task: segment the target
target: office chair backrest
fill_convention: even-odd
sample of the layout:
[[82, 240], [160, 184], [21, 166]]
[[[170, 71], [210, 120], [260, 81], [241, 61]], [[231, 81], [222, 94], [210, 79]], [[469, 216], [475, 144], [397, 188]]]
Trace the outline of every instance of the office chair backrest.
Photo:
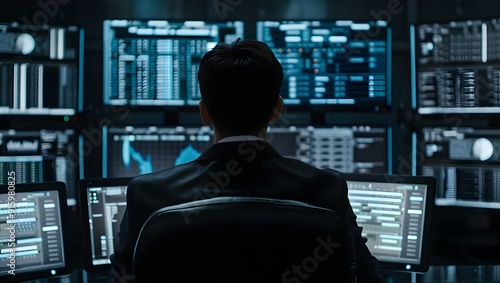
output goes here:
[[345, 220], [334, 211], [295, 201], [248, 197], [217, 197], [163, 208], [152, 214], [143, 226], [136, 244], [133, 261], [134, 275], [137, 282], [274, 282], [294, 283], [301, 282], [311, 283], [316, 282], [354, 282], [356, 274], [355, 254], [352, 236]]

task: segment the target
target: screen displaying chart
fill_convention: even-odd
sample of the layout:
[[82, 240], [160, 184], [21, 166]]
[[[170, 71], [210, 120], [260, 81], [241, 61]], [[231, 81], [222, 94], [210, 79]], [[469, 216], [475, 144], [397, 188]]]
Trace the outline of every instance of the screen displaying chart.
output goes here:
[[103, 177], [129, 177], [169, 168], [173, 166], [186, 163], [195, 159], [206, 149], [213, 144], [213, 134], [211, 129], [207, 127], [192, 128], [178, 127], [148, 127], [144, 128], [138, 127], [133, 127], [115, 128], [105, 129], [105, 139], [103, 143]]
[[[390, 130], [385, 127], [366, 126], [322, 127], [305, 126], [301, 127], [293, 126], [289, 127], [270, 127], [268, 131], [267, 140], [282, 156], [298, 159], [319, 168], [333, 168], [342, 172], [371, 173], [386, 173], [391, 171], [390, 160], [389, 142]], [[117, 128], [105, 129], [103, 168], [103, 177], [130, 177], [142, 174], [149, 173], [192, 161], [213, 144], [213, 132], [209, 127], [193, 128], [178, 127], [174, 128], [165, 128], [153, 127], [149, 128], [133, 127]]]

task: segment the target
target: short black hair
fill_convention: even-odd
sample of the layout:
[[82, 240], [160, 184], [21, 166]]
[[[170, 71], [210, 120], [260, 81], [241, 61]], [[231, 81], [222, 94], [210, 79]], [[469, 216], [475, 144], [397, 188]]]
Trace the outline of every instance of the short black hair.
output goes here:
[[283, 79], [283, 69], [273, 52], [267, 44], [256, 40], [246, 39], [237, 41], [231, 44], [220, 43], [203, 55], [198, 72], [198, 80], [202, 98], [213, 123], [221, 130], [231, 134], [247, 134], [253, 132], [257, 132], [268, 125], [273, 110], [276, 105]]

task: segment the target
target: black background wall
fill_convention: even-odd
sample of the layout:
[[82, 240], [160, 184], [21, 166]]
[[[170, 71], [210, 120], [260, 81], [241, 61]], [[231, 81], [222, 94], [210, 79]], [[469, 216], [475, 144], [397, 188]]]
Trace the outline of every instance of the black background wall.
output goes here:
[[[54, 127], [73, 127], [85, 133], [84, 138], [90, 142], [82, 154], [85, 162], [85, 177], [100, 177], [102, 171], [101, 124], [122, 125], [142, 124], [145, 120], [149, 125], [175, 125], [182, 122], [182, 117], [192, 117], [191, 123], [201, 125], [195, 110], [190, 113], [179, 113], [165, 108], [129, 109], [104, 107], [102, 102], [103, 84], [103, 60], [102, 23], [104, 19], [183, 19], [216, 20], [221, 19], [212, 0], [92, 0], [88, 1], [68, 0], [19, 0], [0, 2], [0, 22], [26, 22], [83, 26], [85, 30], [84, 112], [68, 123], [59, 118], [52, 118], [47, 120], [31, 117], [0, 117], [0, 128], [45, 127], [49, 121]], [[454, 20], [500, 17], [500, 2], [493, 0], [388, 0], [358, 0], [354, 1], [328, 0], [243, 0], [226, 2], [234, 6], [224, 14], [226, 19], [244, 20], [248, 38], [255, 37], [255, 21], [266, 19], [345, 19], [361, 20], [386, 19], [393, 28], [392, 81], [392, 106], [387, 113], [371, 113], [364, 115], [354, 112], [328, 113], [338, 125], [378, 123], [390, 126], [393, 130], [393, 173], [412, 174], [408, 165], [411, 160], [411, 132], [418, 129], [423, 124], [434, 124], [447, 125], [443, 117], [435, 116], [423, 119], [410, 109], [411, 94], [409, 25], [413, 23], [438, 22]], [[433, 216], [433, 227], [432, 264], [487, 264], [500, 262], [500, 210], [438, 207]], [[492, 125], [498, 124], [498, 115], [492, 114], [488, 116], [471, 116], [464, 119], [464, 123]], [[398, 7], [398, 13], [388, 13], [390, 7]]]

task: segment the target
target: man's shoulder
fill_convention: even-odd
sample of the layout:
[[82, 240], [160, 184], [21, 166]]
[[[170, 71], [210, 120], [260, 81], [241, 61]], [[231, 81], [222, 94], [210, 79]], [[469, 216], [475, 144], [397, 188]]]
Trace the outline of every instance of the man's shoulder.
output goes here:
[[133, 186], [137, 186], [142, 185], [164, 183], [164, 182], [183, 177], [183, 178], [191, 176], [196, 171], [199, 166], [196, 162], [190, 162], [183, 164], [179, 165], [146, 174], [139, 175], [132, 178], [130, 184]]

